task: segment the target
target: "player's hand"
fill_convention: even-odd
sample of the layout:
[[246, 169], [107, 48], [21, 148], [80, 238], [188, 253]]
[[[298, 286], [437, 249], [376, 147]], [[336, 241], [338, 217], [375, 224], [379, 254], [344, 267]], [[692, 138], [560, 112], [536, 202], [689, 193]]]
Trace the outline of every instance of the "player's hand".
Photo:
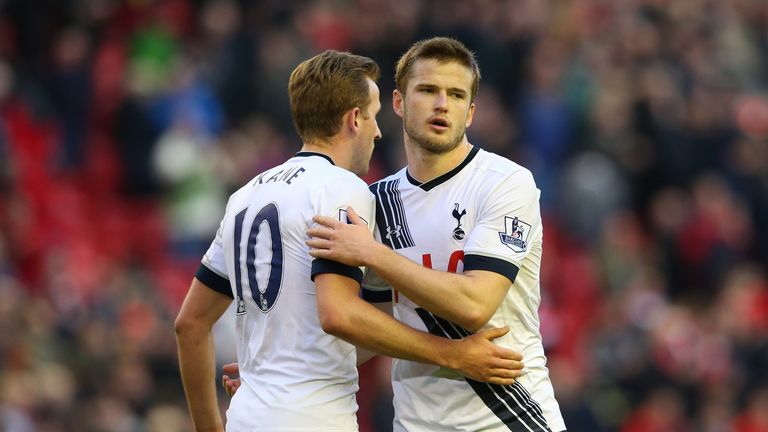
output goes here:
[[480, 381], [501, 385], [512, 385], [516, 379], [528, 372], [523, 369], [522, 355], [512, 350], [501, 347], [491, 341], [509, 332], [509, 327], [482, 330], [472, 335], [457, 341], [456, 358], [457, 366], [453, 368], [469, 378]]
[[347, 214], [350, 224], [343, 222], [331, 217], [317, 215], [312, 219], [317, 225], [306, 232], [311, 237], [306, 243], [311, 248], [309, 254], [316, 258], [328, 259], [348, 265], [357, 267], [366, 265], [365, 256], [378, 244], [371, 234], [367, 225], [351, 207], [347, 207]]
[[234, 395], [241, 384], [241, 380], [238, 378], [232, 378], [228, 375], [239, 375], [239, 367], [238, 363], [231, 363], [221, 367], [224, 373], [222, 376], [222, 386], [226, 394], [230, 397]]

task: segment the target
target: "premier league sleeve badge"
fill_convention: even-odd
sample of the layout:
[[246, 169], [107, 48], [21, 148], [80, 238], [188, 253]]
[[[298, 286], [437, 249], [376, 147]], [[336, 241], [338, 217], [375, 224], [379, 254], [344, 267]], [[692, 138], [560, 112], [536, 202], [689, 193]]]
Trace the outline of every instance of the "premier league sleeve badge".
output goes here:
[[525, 252], [528, 245], [528, 239], [531, 229], [531, 225], [521, 220], [517, 217], [505, 217], [505, 232], [499, 232], [500, 239], [501, 243], [505, 245], [515, 252], [518, 253]]

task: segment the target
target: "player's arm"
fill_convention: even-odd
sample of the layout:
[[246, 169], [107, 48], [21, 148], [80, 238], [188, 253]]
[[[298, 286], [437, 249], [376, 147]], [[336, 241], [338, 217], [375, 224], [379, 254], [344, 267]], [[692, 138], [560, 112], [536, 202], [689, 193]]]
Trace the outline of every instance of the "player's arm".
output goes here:
[[329, 218], [319, 216], [314, 219], [319, 225], [308, 231], [313, 238], [308, 242], [313, 256], [334, 260], [350, 265], [363, 265], [373, 270], [394, 288], [422, 307], [448, 320], [473, 330], [480, 328], [488, 322], [500, 305], [516, 277], [519, 267], [514, 263], [522, 261], [527, 252], [525, 248], [515, 251], [500, 240], [500, 229], [504, 229], [506, 219], [513, 217], [536, 224], [540, 222], [538, 200], [539, 192], [529, 171], [521, 170], [500, 182], [494, 190], [489, 192], [487, 203], [477, 211], [480, 219], [469, 235], [465, 247], [465, 271], [461, 274], [450, 273], [426, 268], [400, 255], [374, 239], [365, 227], [360, 224], [354, 211], [348, 211], [351, 224], [343, 225]]
[[218, 408], [215, 385], [215, 360], [212, 333], [212, 327], [225, 311], [231, 302], [231, 298], [214, 290], [196, 278], [194, 278], [175, 322], [175, 329], [180, 369], [184, 388], [195, 430], [199, 432], [206, 431], [224, 432], [224, 428]]
[[455, 340], [439, 337], [413, 329], [373, 306], [359, 297], [359, 282], [349, 277], [334, 273], [320, 273], [315, 276], [319, 319], [323, 330], [362, 348], [392, 357], [437, 365], [458, 371], [471, 378], [496, 384], [507, 385], [514, 383], [515, 379], [523, 374], [521, 356], [513, 351], [495, 345], [491, 340], [507, 333], [508, 328], [486, 330], [466, 338]]
[[457, 274], [434, 270], [423, 267], [375, 240], [364, 223], [360, 221], [353, 209], [349, 208], [348, 213], [351, 224], [343, 224], [331, 218], [317, 216], [314, 221], [320, 224], [307, 232], [313, 237], [307, 242], [313, 249], [309, 252], [313, 256], [337, 261], [354, 266], [365, 266], [374, 271], [396, 289], [424, 308], [442, 317], [471, 330], [479, 329], [487, 322], [498, 308], [512, 282], [509, 278], [495, 272], [475, 270]]
[[[377, 355], [377, 353], [366, 349], [356, 345], [357, 357], [357, 365], [359, 366], [365, 363], [369, 360]], [[383, 312], [389, 316], [392, 316], [392, 302], [373, 303], [372, 305]]]

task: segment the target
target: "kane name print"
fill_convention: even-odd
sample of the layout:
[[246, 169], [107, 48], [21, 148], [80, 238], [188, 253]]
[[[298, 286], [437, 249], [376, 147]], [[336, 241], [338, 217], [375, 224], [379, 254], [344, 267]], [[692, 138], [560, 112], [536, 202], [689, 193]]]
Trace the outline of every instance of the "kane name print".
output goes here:
[[528, 244], [528, 240], [531, 229], [531, 225], [521, 220], [517, 217], [511, 217], [505, 216], [504, 223], [505, 227], [505, 232], [499, 232], [501, 243], [505, 245], [517, 253], [520, 253], [526, 251]]
[[281, 166], [275, 169], [266, 171], [258, 176], [254, 181], [254, 185], [275, 182], [284, 182], [290, 185], [292, 180], [298, 177], [301, 173], [306, 172], [306, 169], [302, 167], [294, 167], [287, 169], [278, 169], [283, 167]]

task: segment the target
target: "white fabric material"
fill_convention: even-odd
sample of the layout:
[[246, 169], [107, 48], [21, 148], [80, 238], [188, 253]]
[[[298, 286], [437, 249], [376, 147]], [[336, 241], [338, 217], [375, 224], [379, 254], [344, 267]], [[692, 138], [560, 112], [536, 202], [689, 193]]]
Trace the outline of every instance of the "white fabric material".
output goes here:
[[[538, 309], [540, 301], [539, 275], [542, 252], [542, 226], [538, 200], [540, 193], [529, 171], [518, 164], [480, 149], [464, 167], [449, 178], [419, 186], [410, 181], [405, 169], [371, 186], [377, 201], [377, 237], [411, 260], [438, 270], [463, 272], [466, 259], [482, 262], [473, 269], [506, 272], [519, 270], [506, 296], [486, 327], [510, 326], [511, 331], [495, 342], [522, 353], [528, 374], [517, 381], [522, 388], [508, 390], [480, 385], [491, 399], [496, 400], [501, 414], [511, 416], [512, 430], [550, 430], [556, 432], [566, 429], [549, 378], [539, 327]], [[394, 431], [507, 431], [511, 430], [464, 378], [436, 366], [396, 359], [393, 364], [393, 383], [395, 410]], [[417, 311], [418, 306], [402, 294], [395, 293], [394, 315], [401, 321], [420, 330], [429, 329]], [[376, 275], [368, 274], [363, 283], [365, 289], [374, 291], [390, 289]], [[460, 335], [462, 328], [441, 322], [437, 329]], [[414, 246], [408, 246], [408, 234]]]
[[[236, 303], [237, 355], [242, 385], [232, 399], [227, 415], [227, 431], [357, 431], [355, 394], [358, 388], [355, 346], [322, 331], [318, 318], [315, 287], [310, 278], [312, 259], [305, 244], [306, 232], [313, 224], [312, 217], [317, 214], [339, 217], [340, 211], [351, 205], [369, 222], [374, 218], [373, 198], [364, 182], [352, 173], [337, 167], [321, 156], [304, 156], [300, 154], [258, 176], [231, 196], [221, 226], [202, 262], [205, 266], [229, 280]], [[239, 273], [244, 301], [239, 303], [235, 280]], [[279, 232], [280, 248], [275, 248], [271, 232]], [[262, 211], [261, 223], [251, 232], [256, 216]], [[249, 264], [258, 286], [249, 283]], [[248, 263], [249, 249], [255, 249], [254, 262]], [[277, 283], [269, 284], [269, 279], [276, 270]], [[282, 250], [282, 260], [274, 255]], [[235, 237], [236, 228], [241, 231], [239, 238]]]

